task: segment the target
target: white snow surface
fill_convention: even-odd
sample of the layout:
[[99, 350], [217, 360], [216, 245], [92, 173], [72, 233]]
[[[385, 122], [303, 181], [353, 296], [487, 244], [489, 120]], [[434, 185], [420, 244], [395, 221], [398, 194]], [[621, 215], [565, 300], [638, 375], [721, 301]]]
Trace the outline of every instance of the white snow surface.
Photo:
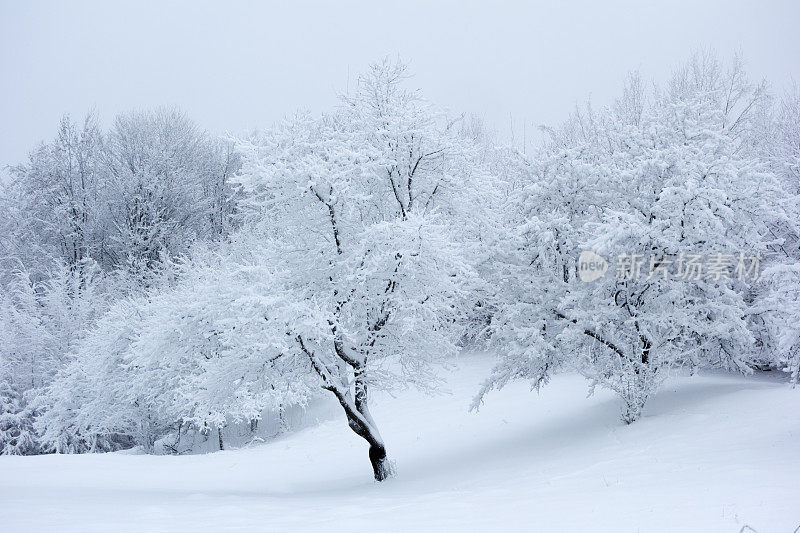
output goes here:
[[576, 375], [558, 375], [539, 395], [520, 382], [490, 394], [479, 413], [468, 413], [468, 405], [492, 365], [489, 356], [462, 356], [458, 370], [447, 373], [449, 394], [429, 397], [412, 390], [395, 396], [376, 396], [372, 410], [399, 475], [381, 485], [372, 481], [365, 443], [349, 430], [342, 415], [257, 446], [202, 455], [152, 456], [128, 452], [86, 455], [0, 457], [0, 528], [4, 531], [353, 531], [721, 531], [793, 532], [800, 523], [800, 391], [790, 389], [783, 377], [770, 373], [747, 376], [712, 373], [672, 377], [647, 407], [643, 418], [629, 427], [620, 422], [619, 400], [603, 390], [587, 398], [587, 382]]

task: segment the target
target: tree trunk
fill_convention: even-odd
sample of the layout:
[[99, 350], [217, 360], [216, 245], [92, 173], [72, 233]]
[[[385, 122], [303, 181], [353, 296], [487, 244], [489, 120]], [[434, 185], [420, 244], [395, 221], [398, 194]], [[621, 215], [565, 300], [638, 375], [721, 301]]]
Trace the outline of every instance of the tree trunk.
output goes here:
[[347, 417], [349, 427], [369, 444], [369, 456], [375, 480], [383, 481], [394, 474], [393, 464], [388, 460], [385, 446], [374, 422], [369, 412], [367, 402], [367, 388], [361, 379], [356, 377], [356, 386], [355, 403], [349, 395], [333, 387], [329, 388], [336, 396], [344, 410]]
[[370, 444], [369, 453], [370, 461], [372, 465], [376, 481], [382, 481], [393, 475], [393, 469], [391, 464], [388, 460], [386, 450], [384, 445], [368, 407], [368, 388], [362, 376], [362, 372], [357, 370], [355, 378], [355, 405], [356, 409], [363, 417], [371, 434], [367, 440]]
[[370, 446], [369, 453], [370, 461], [372, 465], [375, 481], [382, 481], [392, 476], [394, 472], [391, 464], [388, 460], [385, 448], [382, 444], [374, 444]]
[[279, 433], [286, 433], [289, 429], [289, 425], [286, 419], [285, 410], [284, 406], [281, 402], [278, 409], [279, 425]]
[[220, 451], [224, 450], [223, 440], [222, 435], [222, 426], [218, 426], [218, 439], [219, 449]]
[[625, 403], [625, 408], [621, 418], [625, 424], [631, 424], [640, 418], [651, 391], [649, 387], [648, 374], [650, 369], [645, 368], [643, 372], [637, 371], [631, 378], [626, 388], [619, 392]]
[[622, 419], [625, 424], [630, 424], [638, 420], [641, 416], [643, 407], [642, 402], [638, 401], [634, 399], [629, 399], [625, 398], [625, 409], [622, 416]]
[[393, 469], [391, 464], [388, 459], [386, 449], [381, 438], [376, 429], [365, 421], [364, 417], [350, 406], [343, 406], [347, 415], [349, 427], [358, 435], [368, 442], [369, 446], [369, 457], [373, 470], [374, 477], [376, 481], [383, 481], [394, 474]]
[[323, 380], [323, 389], [330, 391], [337, 399], [345, 412], [349, 427], [369, 444], [369, 456], [374, 475], [375, 481], [383, 481], [394, 474], [392, 463], [388, 460], [385, 446], [368, 409], [368, 401], [367, 386], [363, 376], [362, 365], [356, 367], [351, 359], [342, 356], [342, 351], [337, 349], [337, 354], [348, 364], [354, 367], [355, 373], [355, 399], [348, 387], [340, 387], [333, 383], [323, 365], [320, 365], [303, 343], [302, 337], [298, 336], [297, 339], [301, 349], [309, 358], [312, 368]]

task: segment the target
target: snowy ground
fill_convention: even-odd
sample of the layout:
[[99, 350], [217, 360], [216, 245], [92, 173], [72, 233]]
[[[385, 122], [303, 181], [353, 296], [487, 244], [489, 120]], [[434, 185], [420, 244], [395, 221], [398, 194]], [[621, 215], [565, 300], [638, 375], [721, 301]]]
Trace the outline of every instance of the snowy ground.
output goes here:
[[373, 482], [364, 444], [346, 427], [343, 416], [256, 447], [194, 456], [149, 456], [124, 453], [76, 456], [0, 457], [0, 531], [160, 531], [385, 530], [652, 531], [708, 531], [739, 532], [746, 524], [758, 532], [792, 532], [800, 523], [800, 393], [768, 374], [749, 378], [718, 374], [674, 378], [649, 405], [644, 418], [630, 427], [619, 422], [619, 403], [603, 391], [586, 399], [586, 382], [575, 376], [559, 376], [538, 396], [521, 383], [490, 395], [480, 413], [467, 413], [468, 404], [490, 364], [486, 357], [465, 357], [448, 381], [452, 394], [429, 399], [412, 391], [395, 398], [378, 398], [372, 410], [398, 468], [398, 477], [380, 485]]

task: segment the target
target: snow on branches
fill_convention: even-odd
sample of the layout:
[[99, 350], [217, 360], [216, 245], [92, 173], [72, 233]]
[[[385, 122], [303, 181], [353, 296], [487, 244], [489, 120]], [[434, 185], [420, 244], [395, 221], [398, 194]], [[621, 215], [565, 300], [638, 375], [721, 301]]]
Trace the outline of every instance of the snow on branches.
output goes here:
[[[787, 219], [780, 207], [783, 194], [774, 174], [753, 151], [755, 124], [767, 101], [762, 87], [749, 84], [738, 66], [724, 73], [711, 58], [700, 56], [673, 77], [668, 87], [648, 96], [635, 76], [612, 109], [578, 111], [563, 128], [552, 132], [552, 143], [532, 161], [530, 182], [510, 203], [509, 244], [499, 255], [497, 309], [492, 325], [501, 360], [476, 401], [480, 402], [487, 391], [505, 384], [512, 377], [528, 378], [539, 388], [560, 367], [577, 370], [594, 383], [612, 389], [624, 399], [623, 420], [629, 423], [639, 418], [645, 404], [670, 368], [708, 366], [746, 372], [757, 358], [752, 321], [754, 288], [733, 275], [667, 275], [668, 269], [687, 269], [685, 257], [741, 255], [770, 257], [771, 231]], [[587, 250], [607, 259], [648, 258], [651, 265], [629, 264], [628, 274], [612, 271], [586, 283], [578, 275], [578, 256]]]

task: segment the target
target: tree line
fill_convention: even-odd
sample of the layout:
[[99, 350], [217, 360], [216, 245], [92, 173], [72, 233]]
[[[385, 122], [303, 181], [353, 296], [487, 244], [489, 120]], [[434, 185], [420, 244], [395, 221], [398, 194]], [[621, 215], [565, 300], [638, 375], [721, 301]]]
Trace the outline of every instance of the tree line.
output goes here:
[[[440, 368], [466, 347], [484, 346], [497, 354], [496, 366], [474, 398], [473, 409], [511, 380], [524, 379], [541, 388], [559, 371], [574, 371], [621, 396], [623, 421], [633, 423], [672, 368], [716, 368], [745, 373], [770, 369], [786, 372], [792, 384], [800, 379], [800, 127], [800, 98], [796, 89], [775, 97], [765, 83], [753, 83], [738, 59], [726, 66], [709, 54], [697, 54], [660, 87], [631, 74], [615, 103], [604, 108], [578, 107], [531, 155], [502, 144], [475, 119], [447, 114], [409, 87], [404, 64], [386, 61], [373, 65], [335, 109], [321, 115], [298, 113], [267, 130], [238, 138], [217, 139], [199, 130], [184, 114], [169, 108], [120, 116], [106, 132], [91, 113], [80, 125], [63, 118], [56, 138], [31, 152], [28, 162], [12, 168], [13, 181], [2, 193], [0, 228], [0, 447], [4, 454], [79, 453], [139, 446], [151, 452], [175, 451], [182, 434], [208, 435], [232, 424], [253, 424], [268, 410], [307, 405], [323, 394], [339, 404], [351, 430], [366, 442], [374, 477], [381, 481], [394, 473], [387, 448], [369, 408], [373, 392], [414, 386], [431, 392], [440, 386]], [[584, 282], [579, 258], [585, 250], [629, 265]], [[714, 258], [714, 272], [694, 264], [693, 276], [687, 265], [698, 257]], [[743, 257], [750, 258], [748, 277], [736, 270]]]

